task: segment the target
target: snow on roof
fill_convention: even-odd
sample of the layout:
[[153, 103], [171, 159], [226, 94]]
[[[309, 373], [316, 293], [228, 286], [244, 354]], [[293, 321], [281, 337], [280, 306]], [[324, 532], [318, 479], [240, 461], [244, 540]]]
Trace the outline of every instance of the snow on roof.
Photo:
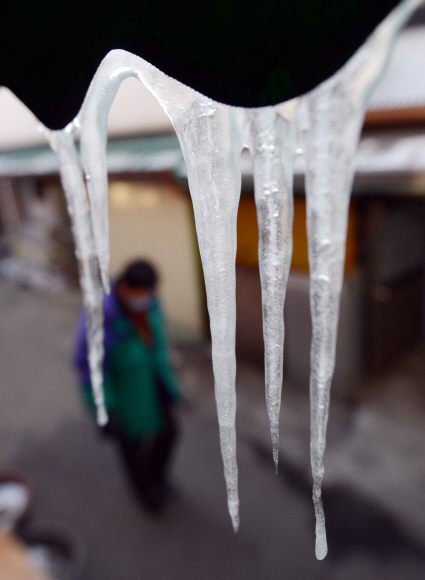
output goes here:
[[381, 80], [373, 92], [368, 103], [368, 110], [386, 110], [425, 107], [425, 26], [416, 26], [404, 29], [396, 40], [391, 58], [387, 68]]

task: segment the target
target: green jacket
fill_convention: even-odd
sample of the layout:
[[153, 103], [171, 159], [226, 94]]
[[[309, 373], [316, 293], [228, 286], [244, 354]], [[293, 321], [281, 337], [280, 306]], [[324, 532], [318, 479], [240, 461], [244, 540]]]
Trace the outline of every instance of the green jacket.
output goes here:
[[[160, 431], [164, 425], [164, 417], [158, 389], [158, 379], [166, 389], [166, 394], [170, 399], [177, 400], [179, 393], [177, 381], [169, 361], [164, 318], [156, 299], [148, 313], [148, 322], [154, 338], [152, 347], [145, 344], [140, 337], [132, 321], [123, 315], [113, 293], [105, 299], [105, 341], [104, 386], [106, 408], [119, 419], [123, 433], [131, 439]], [[94, 410], [94, 404], [89, 377], [86, 353], [87, 353], [84, 331], [77, 352], [76, 361], [82, 377], [83, 391], [90, 409]]]

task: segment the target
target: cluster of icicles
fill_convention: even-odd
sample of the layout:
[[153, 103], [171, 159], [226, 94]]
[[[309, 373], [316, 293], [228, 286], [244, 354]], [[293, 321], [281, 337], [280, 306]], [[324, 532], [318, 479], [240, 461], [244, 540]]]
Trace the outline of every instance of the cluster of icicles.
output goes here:
[[[340, 291], [342, 286], [348, 206], [354, 171], [354, 158], [363, 121], [366, 100], [386, 64], [395, 34], [421, 0], [404, 0], [380, 25], [343, 68], [308, 94], [280, 105], [253, 109], [237, 108], [218, 103], [169, 77], [141, 58], [121, 50], [111, 51], [99, 65], [77, 118], [62, 131], [44, 131], [59, 160], [61, 178], [72, 222], [85, 306], [88, 313], [89, 364], [99, 424], [107, 422], [102, 386], [103, 337], [103, 290], [109, 291], [108, 180], [106, 158], [108, 112], [121, 82], [129, 76], [137, 77], [155, 96], [171, 120], [181, 145], [186, 165], [204, 273], [211, 326], [212, 355], [221, 445], [230, 514], [235, 531], [239, 524], [238, 476], [236, 459], [235, 326], [236, 319], [235, 288], [236, 223], [241, 186], [240, 158], [242, 149], [248, 147], [253, 158], [255, 194], [260, 236], [259, 257], [262, 292], [265, 360], [266, 402], [270, 422], [274, 461], [277, 468], [284, 331], [283, 311], [286, 286], [291, 262], [293, 205], [292, 187], [294, 156], [302, 150], [306, 160], [305, 179], [310, 272], [310, 297], [313, 328], [311, 352], [311, 459], [313, 479], [313, 499], [316, 516], [316, 557], [323, 560], [327, 552], [325, 521], [321, 498], [321, 487], [331, 381], [334, 367]], [[77, 153], [73, 135], [80, 129], [81, 155]]]

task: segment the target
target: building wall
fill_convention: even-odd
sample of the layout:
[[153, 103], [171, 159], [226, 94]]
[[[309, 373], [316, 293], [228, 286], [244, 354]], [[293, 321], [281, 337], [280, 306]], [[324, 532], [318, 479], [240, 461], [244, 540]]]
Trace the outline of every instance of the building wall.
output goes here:
[[[310, 366], [311, 320], [309, 298], [309, 284], [305, 197], [296, 196], [294, 200], [293, 250], [291, 269], [286, 293], [285, 308], [285, 331], [284, 374], [285, 380], [308, 389]], [[247, 194], [242, 196], [238, 216], [237, 287], [237, 312], [236, 349], [238, 355], [255, 363], [262, 364], [264, 359], [264, 351], [262, 329], [261, 290], [258, 267], [258, 232], [254, 197]], [[356, 266], [358, 254], [358, 221], [356, 205], [352, 203], [350, 209], [347, 239], [345, 269], [345, 279], [341, 299], [338, 341], [333, 387], [333, 393], [345, 397], [362, 374], [361, 336], [362, 330], [362, 306], [361, 302], [362, 278]]]
[[202, 289], [197, 246], [190, 198], [170, 179], [147, 178], [139, 181], [111, 181], [109, 191], [110, 229], [111, 249], [111, 276], [116, 275], [131, 260], [137, 258], [147, 258], [157, 266], [160, 276], [160, 296], [167, 315], [171, 334], [184, 338], [195, 339], [201, 336], [203, 325]]

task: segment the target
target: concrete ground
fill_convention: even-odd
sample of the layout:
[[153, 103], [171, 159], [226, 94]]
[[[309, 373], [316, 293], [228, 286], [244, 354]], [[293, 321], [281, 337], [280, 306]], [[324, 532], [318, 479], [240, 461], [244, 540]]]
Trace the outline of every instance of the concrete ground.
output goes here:
[[179, 492], [161, 518], [151, 517], [140, 509], [126, 484], [113, 443], [99, 438], [91, 419], [81, 405], [70, 360], [79, 300], [76, 294], [39, 295], [0, 280], [0, 468], [21, 468], [33, 477], [37, 493], [31, 522], [52, 521], [76, 529], [87, 547], [88, 557], [85, 580], [273, 580], [277, 579], [340, 580], [419, 580], [425, 577], [425, 515], [423, 497], [425, 486], [425, 348], [421, 348], [407, 356], [391, 374], [364, 387], [354, 405], [333, 401], [329, 424], [324, 491], [330, 555], [321, 563], [314, 559], [314, 528], [308, 467], [309, 416], [307, 394], [285, 384], [282, 407], [281, 434], [281, 468], [278, 476], [274, 475], [263, 396], [262, 371], [241, 362], [238, 366], [238, 456], [240, 480], [241, 526], [238, 535], [233, 533], [227, 512], [212, 385], [211, 363], [207, 346], [174, 348], [173, 356], [186, 400], [180, 411], [182, 434], [173, 470]]

